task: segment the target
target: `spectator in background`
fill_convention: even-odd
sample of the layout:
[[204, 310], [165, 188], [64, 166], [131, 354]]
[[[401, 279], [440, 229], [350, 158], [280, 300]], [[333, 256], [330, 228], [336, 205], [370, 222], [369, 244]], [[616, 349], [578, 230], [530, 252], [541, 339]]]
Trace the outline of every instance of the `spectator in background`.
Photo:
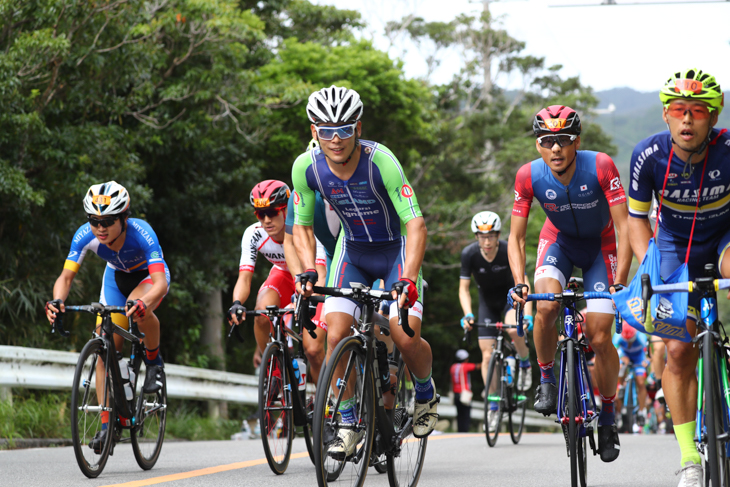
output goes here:
[[463, 349], [458, 349], [455, 355], [456, 362], [451, 366], [450, 373], [452, 385], [452, 390], [454, 394], [454, 404], [457, 409], [457, 418], [458, 432], [468, 432], [470, 424], [471, 402], [473, 396], [470, 378], [468, 374], [473, 371], [477, 370], [477, 364], [467, 362], [470, 353]]

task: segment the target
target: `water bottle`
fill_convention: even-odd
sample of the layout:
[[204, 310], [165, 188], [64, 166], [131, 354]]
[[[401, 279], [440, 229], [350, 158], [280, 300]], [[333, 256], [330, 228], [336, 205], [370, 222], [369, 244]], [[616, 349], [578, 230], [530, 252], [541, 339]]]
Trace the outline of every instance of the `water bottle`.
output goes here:
[[122, 357], [119, 361], [119, 366], [124, 390], [126, 399], [130, 402], [133, 398], [133, 393], [132, 388], [130, 382], [130, 371], [128, 362], [124, 359]]
[[305, 361], [302, 357], [298, 357], [294, 359], [295, 366], [295, 370], [299, 370], [298, 381], [298, 389], [303, 392], [306, 388], [306, 365]]
[[505, 358], [505, 364], [507, 380], [507, 385], [512, 386], [514, 382], [514, 378], [516, 371], [516, 361], [514, 357], [510, 356]]

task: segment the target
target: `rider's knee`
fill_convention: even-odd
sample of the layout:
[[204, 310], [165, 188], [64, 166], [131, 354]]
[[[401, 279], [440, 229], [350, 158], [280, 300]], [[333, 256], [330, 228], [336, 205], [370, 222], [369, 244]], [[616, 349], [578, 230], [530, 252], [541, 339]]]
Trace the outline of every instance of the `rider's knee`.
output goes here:
[[667, 344], [667, 366], [674, 371], [691, 367], [693, 374], [694, 372], [694, 367], [697, 361], [697, 352], [691, 343], [686, 343], [674, 340]]
[[559, 303], [555, 302], [547, 301], [538, 301], [536, 306], [537, 314], [539, 320], [542, 324], [542, 326], [554, 326], [554, 322], [557, 317], [559, 309]]

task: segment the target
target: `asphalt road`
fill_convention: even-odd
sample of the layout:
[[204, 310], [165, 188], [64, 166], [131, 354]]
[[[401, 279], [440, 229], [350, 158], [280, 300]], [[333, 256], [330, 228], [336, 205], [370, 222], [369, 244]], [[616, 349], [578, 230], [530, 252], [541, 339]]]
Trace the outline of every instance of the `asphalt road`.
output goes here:
[[[84, 487], [111, 486], [138, 487], [150, 485], [197, 487], [202, 486], [229, 487], [256, 486], [299, 487], [316, 485], [316, 478], [303, 441], [296, 439], [293, 457], [286, 473], [276, 477], [267, 466], [260, 440], [204, 442], [169, 442], [164, 445], [160, 459], [154, 469], [144, 472], [137, 466], [129, 444], [118, 445], [99, 478], [88, 481], [79, 470], [71, 447], [0, 451], [0, 486]], [[517, 487], [554, 486], [570, 485], [569, 464], [562, 434], [525, 434], [519, 446], [512, 445], [508, 435], [500, 435], [496, 448], [488, 448], [484, 436], [475, 434], [437, 434], [430, 436], [424, 469], [418, 486], [429, 487], [487, 485]], [[622, 451], [617, 461], [604, 465], [597, 456], [588, 459], [588, 478], [590, 486], [632, 486], [653, 487], [675, 486], [679, 480], [674, 473], [679, 467], [679, 450], [672, 435], [621, 435]], [[365, 486], [388, 486], [387, 474], [379, 474], [371, 467]]]

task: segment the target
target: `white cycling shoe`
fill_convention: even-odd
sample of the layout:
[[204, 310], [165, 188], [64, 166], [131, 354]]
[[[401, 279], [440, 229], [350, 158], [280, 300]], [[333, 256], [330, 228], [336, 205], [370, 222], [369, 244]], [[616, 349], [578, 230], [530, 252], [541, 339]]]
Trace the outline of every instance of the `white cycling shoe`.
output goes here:
[[681, 474], [678, 487], [704, 487], [703, 476], [703, 469], [701, 465], [691, 463], [679, 470], [676, 474]]
[[413, 435], [417, 438], [427, 437], [433, 430], [439, 418], [437, 411], [437, 406], [440, 401], [440, 396], [436, 393], [435, 384], [431, 378], [431, 380], [434, 392], [432, 398], [424, 403], [416, 399], [413, 420]]
[[530, 366], [526, 368], [520, 368], [520, 374], [518, 384], [518, 391], [527, 391], [531, 389], [532, 385], [532, 367]]
[[357, 444], [361, 441], [365, 434], [364, 428], [359, 431], [352, 429], [341, 429], [338, 432], [337, 438], [335, 440], [332, 445], [329, 446], [328, 451], [329, 456], [338, 460], [342, 460], [354, 454]]

